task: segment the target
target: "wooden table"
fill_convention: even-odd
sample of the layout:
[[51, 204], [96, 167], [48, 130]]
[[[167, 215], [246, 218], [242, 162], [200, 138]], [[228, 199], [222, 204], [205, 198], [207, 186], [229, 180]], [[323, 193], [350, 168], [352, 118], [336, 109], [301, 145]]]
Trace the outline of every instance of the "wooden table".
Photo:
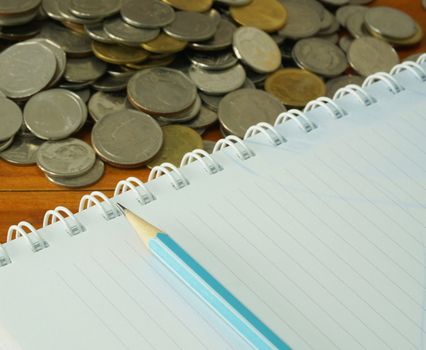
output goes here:
[[[134, 175], [145, 182], [150, 172], [146, 169], [120, 169], [106, 166], [105, 174], [101, 181], [92, 186], [76, 190], [70, 190], [50, 183], [36, 166], [21, 167], [12, 165], [0, 160], [0, 242], [4, 242], [6, 235], [9, 226], [23, 220], [31, 222], [36, 228], [40, 227], [45, 212], [60, 205], [68, 207], [71, 211], [76, 212], [81, 197], [86, 193], [96, 190], [102, 191], [107, 195], [111, 196], [118, 181]], [[421, 0], [376, 0], [371, 4], [375, 6], [384, 5], [402, 9], [418, 21], [426, 34], [426, 11], [421, 5]], [[417, 52], [426, 52], [426, 38], [419, 45], [399, 51], [402, 58]], [[220, 139], [220, 133], [216, 128], [205, 133], [204, 139], [215, 140]], [[90, 142], [90, 128], [86, 128], [76, 136]]]

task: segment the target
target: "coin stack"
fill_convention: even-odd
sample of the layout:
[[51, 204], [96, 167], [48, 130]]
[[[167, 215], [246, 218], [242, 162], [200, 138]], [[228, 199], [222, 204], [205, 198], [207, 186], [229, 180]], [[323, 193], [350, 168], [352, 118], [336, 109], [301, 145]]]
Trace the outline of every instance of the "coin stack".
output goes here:
[[[212, 144], [201, 137], [208, 128], [218, 124], [223, 135], [233, 134], [242, 137], [250, 126], [259, 122], [273, 123], [277, 115], [291, 108], [303, 108], [309, 101], [324, 95], [331, 96], [340, 88], [348, 84], [361, 84], [366, 76], [379, 71], [387, 71], [400, 60], [395, 48], [417, 44], [423, 36], [421, 28], [411, 17], [396, 9], [385, 7], [366, 7], [370, 0], [61, 0], [15, 0], [0, 2], [0, 108], [0, 123], [0, 157], [13, 164], [37, 164], [50, 181], [68, 187], [86, 186], [99, 180], [104, 172], [104, 163], [125, 168], [146, 166], [151, 168], [164, 162], [179, 165], [184, 154], [198, 147], [212, 152]], [[82, 128], [91, 130], [91, 145], [76, 138]]]

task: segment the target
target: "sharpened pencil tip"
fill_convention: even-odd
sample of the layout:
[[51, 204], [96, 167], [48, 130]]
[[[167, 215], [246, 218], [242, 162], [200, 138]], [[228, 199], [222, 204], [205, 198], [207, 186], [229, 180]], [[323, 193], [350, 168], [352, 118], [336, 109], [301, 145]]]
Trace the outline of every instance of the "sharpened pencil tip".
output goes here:
[[126, 208], [122, 205], [123, 204], [118, 203], [116, 203], [119, 208], [124, 212], [126, 210], [128, 209]]

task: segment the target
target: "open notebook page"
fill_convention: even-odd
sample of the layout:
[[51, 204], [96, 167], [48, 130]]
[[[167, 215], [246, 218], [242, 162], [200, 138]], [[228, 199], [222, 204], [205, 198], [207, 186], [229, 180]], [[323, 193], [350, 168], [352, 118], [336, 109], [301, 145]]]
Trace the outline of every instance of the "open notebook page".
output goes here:
[[160, 186], [155, 183], [150, 187], [159, 193], [158, 200], [145, 206], [136, 205], [130, 197], [123, 203], [168, 232], [204, 266], [294, 349], [424, 349], [424, 309], [425, 289], [424, 238], [426, 219], [426, 184], [425, 153], [426, 108], [424, 83], [417, 83], [406, 76], [407, 91], [395, 97], [379, 83], [369, 90], [380, 102], [366, 108], [353, 98], [345, 98], [342, 103], [349, 115], [337, 121], [327, 116], [321, 108], [310, 114], [320, 127], [307, 135], [289, 125], [280, 129], [289, 142], [279, 147], [270, 146], [263, 136], [256, 137], [247, 144], [256, 152], [256, 156], [244, 162], [236, 161], [231, 152], [217, 155], [217, 159], [224, 164], [224, 172], [208, 176], [198, 164], [182, 170], [192, 182], [186, 189], [164, 191], [166, 180]]
[[0, 269], [0, 350], [51, 350], [100, 349], [104, 350], [177, 349], [248, 349], [246, 342], [242, 339], [197, 298], [176, 278], [165, 269], [145, 248], [122, 217], [106, 221], [94, 207], [78, 215], [87, 231], [71, 238], [60, 223], [40, 231], [51, 247], [34, 254], [22, 239], [8, 244], [7, 248], [14, 260], [12, 264]]

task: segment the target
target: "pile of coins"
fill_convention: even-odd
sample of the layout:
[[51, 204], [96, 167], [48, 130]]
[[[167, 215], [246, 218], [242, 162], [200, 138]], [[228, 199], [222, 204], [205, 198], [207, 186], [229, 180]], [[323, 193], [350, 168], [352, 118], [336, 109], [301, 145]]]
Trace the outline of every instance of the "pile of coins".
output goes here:
[[[277, 116], [289, 108], [302, 108], [310, 101], [324, 95], [332, 97], [339, 88], [351, 83], [360, 85], [366, 76], [379, 71], [387, 71], [400, 61], [395, 48], [417, 44], [423, 36], [421, 28], [408, 14], [388, 7], [366, 7], [368, 0], [60, 0], [13, 0], [0, 3], [0, 158], [15, 164], [37, 164], [49, 180], [62, 186], [75, 187], [87, 186], [99, 180], [104, 172], [104, 161], [113, 166], [127, 168], [146, 166], [152, 168], [166, 161], [178, 166], [184, 154], [196, 148], [204, 148], [211, 153], [214, 144], [201, 138], [209, 127], [218, 124], [223, 135], [243, 136], [251, 125], [261, 122], [273, 123]], [[83, 128], [91, 129], [91, 145], [74, 136]]]

